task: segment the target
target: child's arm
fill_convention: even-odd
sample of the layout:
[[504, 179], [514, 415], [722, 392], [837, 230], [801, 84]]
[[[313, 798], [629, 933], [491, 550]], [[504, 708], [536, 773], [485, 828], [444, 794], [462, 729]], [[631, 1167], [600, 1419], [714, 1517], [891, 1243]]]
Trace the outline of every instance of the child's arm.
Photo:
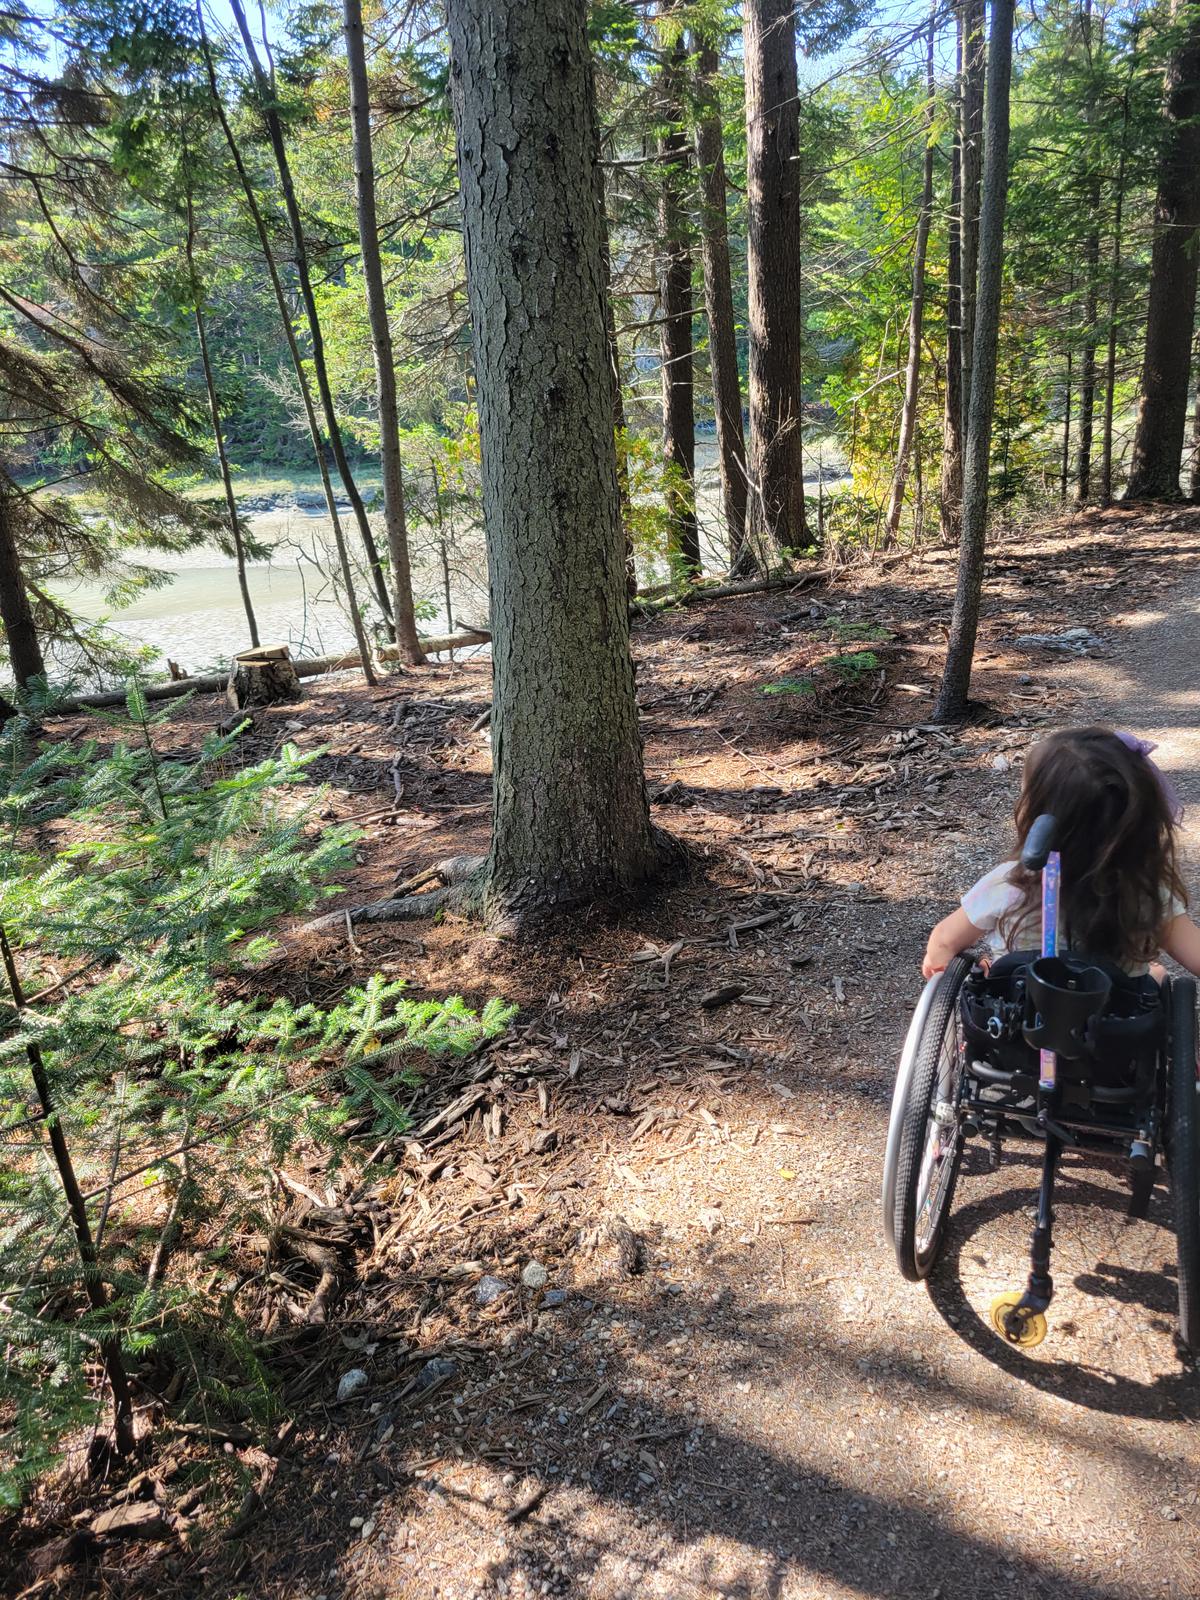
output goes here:
[[[923, 976], [927, 979], [942, 971], [953, 957], [983, 937], [983, 931], [971, 923], [961, 906], [937, 924], [931, 933], [922, 965]], [[1197, 960], [1200, 961], [1200, 929], [1196, 929], [1197, 945]]]
[[1200, 977], [1200, 929], [1186, 913], [1176, 916], [1168, 925], [1162, 939], [1162, 949], [1188, 971]]

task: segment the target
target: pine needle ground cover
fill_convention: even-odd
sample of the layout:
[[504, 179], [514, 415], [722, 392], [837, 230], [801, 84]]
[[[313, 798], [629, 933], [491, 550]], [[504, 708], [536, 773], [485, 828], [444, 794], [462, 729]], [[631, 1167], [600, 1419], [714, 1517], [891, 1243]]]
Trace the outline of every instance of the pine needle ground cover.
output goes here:
[[0, 1507], [14, 1508], [70, 1443], [93, 1469], [129, 1453], [156, 1424], [227, 1427], [270, 1418], [276, 1405], [269, 1355], [256, 1335], [323, 1318], [336, 1277], [325, 1248], [293, 1237], [291, 1251], [305, 1266], [282, 1306], [271, 1255], [279, 1240], [278, 1164], [297, 1147], [331, 1168], [353, 1158], [352, 1135], [377, 1145], [406, 1127], [405, 1094], [417, 1059], [468, 1052], [503, 1029], [513, 1010], [494, 1000], [475, 1012], [459, 998], [414, 1001], [401, 981], [374, 974], [323, 1006], [271, 994], [272, 926], [326, 896], [351, 858], [352, 831], [315, 827], [312, 802], [297, 787], [313, 757], [290, 747], [240, 770], [229, 756], [236, 734], [208, 736], [192, 760], [166, 760], [154, 751], [155, 720], [135, 687], [123, 717], [110, 719], [103, 740], [44, 741], [24, 719], [10, 721], [0, 741], [0, 945], [6, 975], [0, 1005]]

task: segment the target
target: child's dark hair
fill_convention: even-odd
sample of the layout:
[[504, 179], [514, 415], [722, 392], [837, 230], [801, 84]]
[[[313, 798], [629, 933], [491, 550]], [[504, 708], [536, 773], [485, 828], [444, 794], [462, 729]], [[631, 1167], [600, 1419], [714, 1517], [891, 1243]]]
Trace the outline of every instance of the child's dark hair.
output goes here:
[[1027, 918], [1037, 917], [1040, 898], [1039, 877], [1022, 869], [1018, 858], [1031, 825], [1041, 813], [1052, 812], [1058, 820], [1057, 846], [1062, 858], [1061, 924], [1063, 945], [1127, 966], [1149, 961], [1158, 954], [1165, 924], [1188, 899], [1176, 862], [1175, 824], [1170, 805], [1150, 759], [1103, 727], [1056, 732], [1034, 747], [1026, 761], [1023, 787], [1015, 809], [1018, 860], [1009, 879], [1024, 892], [1018, 905], [1001, 920], [1000, 933], [1007, 940]]

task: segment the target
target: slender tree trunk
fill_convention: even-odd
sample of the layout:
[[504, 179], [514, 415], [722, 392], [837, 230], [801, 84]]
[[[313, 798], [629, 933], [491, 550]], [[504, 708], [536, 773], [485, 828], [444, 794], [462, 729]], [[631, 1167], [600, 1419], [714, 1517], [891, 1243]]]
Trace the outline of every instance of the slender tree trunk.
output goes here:
[[1060, 465], [1059, 499], [1064, 502], [1067, 500], [1070, 471], [1070, 456], [1073, 388], [1073, 353], [1069, 345], [1065, 354], [1064, 407], [1063, 430]]
[[238, 584], [247, 621], [251, 647], [257, 647], [260, 641], [247, 579], [245, 549], [230, 466], [224, 438], [219, 403], [209, 351], [201, 290], [194, 260], [195, 221], [190, 177], [185, 186], [186, 219], [185, 250], [200, 355], [213, 433], [221, 474], [235, 556]]
[[956, 66], [955, 117], [951, 163], [951, 184], [947, 249], [948, 256], [946, 317], [947, 325], [946, 364], [944, 399], [943, 448], [939, 494], [940, 535], [945, 544], [956, 545], [961, 534], [964, 408], [962, 402], [963, 368], [963, 333], [962, 196], [964, 112], [964, 62], [965, 34], [963, 2], [955, 5], [956, 31]]
[[[42, 1114], [53, 1161], [74, 1231], [84, 1291], [94, 1312], [103, 1313], [109, 1309], [109, 1295], [100, 1274], [98, 1256], [84, 1200], [54, 1100], [40, 1045], [32, 1040], [26, 1044], [26, 1055]], [[114, 1407], [113, 1447], [118, 1457], [131, 1454], [135, 1445], [132, 1396], [119, 1338], [113, 1332], [101, 1336], [97, 1342]], [[14, 1008], [19, 1013], [25, 1010], [25, 996], [5, 929], [0, 926], [0, 955]]]
[[958, 721], [966, 712], [982, 591], [986, 535], [991, 435], [994, 409], [1007, 193], [1014, 0], [992, 0], [987, 72], [987, 132], [984, 181], [980, 215], [979, 270], [970, 405], [964, 473], [963, 525], [957, 583], [945, 669], [933, 715], [936, 722]]
[[632, 534], [632, 510], [628, 461], [627, 424], [621, 378], [620, 356], [612, 288], [612, 265], [608, 215], [606, 208], [603, 217], [602, 267], [604, 278], [604, 301], [606, 334], [612, 378], [613, 411], [612, 423], [617, 445], [617, 465], [619, 508], [625, 543], [626, 587], [630, 598], [636, 595], [638, 583], [635, 553]]
[[684, 202], [689, 147], [683, 99], [687, 44], [681, 31], [664, 55], [658, 82], [661, 116], [668, 130], [660, 137], [658, 149], [660, 172], [658, 191], [660, 339], [664, 460], [668, 471], [666, 498], [669, 519], [671, 551], [689, 575], [699, 575], [700, 559], [695, 497], [694, 363], [692, 313], [692, 254], [691, 225]]
[[731, 571], [739, 566], [744, 548], [747, 501], [746, 452], [736, 340], [728, 232], [724, 140], [717, 82], [718, 50], [700, 38], [692, 40], [697, 64], [697, 96], [700, 108], [695, 131], [695, 148], [700, 190], [700, 229], [711, 376], [724, 509]]
[[985, 40], [986, 0], [962, 0], [965, 32], [964, 55], [962, 188], [962, 350], [963, 372], [962, 391], [964, 444], [967, 436], [974, 355], [974, 342], [979, 264], [979, 240], [983, 147], [984, 93], [987, 52]]
[[220, 93], [203, 15], [203, 0], [196, 0], [199, 37], [204, 58], [211, 99], [237, 172], [250, 215], [254, 223], [264, 261], [268, 272], [303, 406], [307, 426], [332, 528], [350, 616], [364, 678], [372, 687], [378, 682], [356, 594], [352, 570], [307, 377], [269, 235]]
[[1127, 155], [1126, 139], [1129, 117], [1129, 92], [1127, 87], [1122, 102], [1122, 132], [1117, 174], [1112, 245], [1109, 273], [1102, 437], [1100, 503], [1104, 506], [1111, 504], [1113, 496], [1113, 430], [1116, 378], [1117, 334], [1117, 318], [1119, 309]]
[[1195, 394], [1193, 412], [1193, 427], [1192, 450], [1189, 477], [1189, 498], [1194, 503], [1200, 503], [1200, 335], [1197, 339]]
[[792, 0], [747, 0], [742, 11], [747, 133], [747, 247], [749, 331], [750, 488], [749, 537], [760, 559], [775, 551], [803, 548], [808, 542], [804, 503], [802, 440], [802, 332], [801, 309], [799, 123], [794, 9]]
[[931, 18], [927, 45], [926, 68], [927, 100], [924, 121], [925, 142], [922, 191], [914, 246], [908, 352], [900, 430], [886, 526], [887, 539], [894, 540], [899, 530], [910, 457], [916, 434], [916, 428], [925, 297], [925, 268], [932, 210], [934, 149], [933, 132], [935, 101], [934, 72], [934, 46], [935, 24]]
[[449, 0], [451, 68], [469, 298], [475, 347], [493, 634], [493, 837], [482, 886], [485, 916], [502, 927], [642, 884], [662, 870], [668, 851], [650, 821], [637, 719], [613, 433], [612, 367], [604, 313], [603, 201], [586, 0]]
[[325, 429], [342, 484], [355, 516], [379, 605], [387, 622], [392, 623], [392, 603], [366, 510], [347, 458], [325, 361], [324, 342], [311, 281], [307, 247], [277, 106], [274, 82], [262, 68], [248, 25], [242, 0], [229, 0], [258, 92], [259, 106], [275, 160], [293, 244], [296, 269], [310, 337], [313, 368], [325, 421]]
[[1195, 314], [1200, 216], [1200, 5], [1193, 0], [1174, 0], [1173, 17], [1183, 30], [1166, 72], [1164, 117], [1166, 123], [1160, 158], [1141, 396], [1125, 499], [1165, 500], [1178, 499], [1189, 393], [1191, 334]]
[[0, 621], [4, 626], [9, 661], [16, 684], [22, 689], [27, 688], [33, 678], [44, 678], [46, 670], [22, 569], [17, 537], [18, 509], [7, 474], [0, 473]]
[[[1084, 342], [1081, 354], [1079, 391], [1079, 430], [1075, 496], [1077, 504], [1085, 504], [1091, 497], [1093, 426], [1096, 382], [1097, 312], [1100, 241], [1098, 229], [1090, 228], [1084, 242], [1083, 267], [1085, 276], [1083, 307]], [[1098, 214], [1100, 203], [1100, 186], [1097, 179], [1089, 185], [1088, 203], [1093, 217]]]
[[390, 559], [394, 632], [400, 659], [412, 667], [425, 661], [418, 637], [413, 601], [399, 432], [398, 407], [392, 343], [381, 259], [375, 199], [375, 182], [368, 83], [361, 0], [344, 0], [344, 24], [353, 134], [357, 219], [376, 378], [384, 520]]

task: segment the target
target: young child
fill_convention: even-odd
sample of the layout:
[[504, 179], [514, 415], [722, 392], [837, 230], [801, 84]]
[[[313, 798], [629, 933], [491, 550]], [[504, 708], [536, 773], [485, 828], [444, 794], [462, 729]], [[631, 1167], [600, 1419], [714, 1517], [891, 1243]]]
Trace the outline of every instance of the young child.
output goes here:
[[1059, 913], [1060, 947], [1106, 959], [1133, 975], [1145, 974], [1162, 951], [1190, 972], [1200, 976], [1200, 929], [1186, 913], [1187, 897], [1176, 862], [1176, 825], [1183, 815], [1169, 782], [1148, 757], [1153, 747], [1131, 735], [1090, 727], [1053, 734], [1033, 748], [1026, 761], [1023, 786], [1015, 811], [1017, 837], [1012, 857], [991, 870], [964, 895], [960, 907], [936, 925], [930, 936], [922, 967], [926, 979], [943, 970], [953, 956], [982, 941], [993, 958], [1010, 951], [1039, 949], [1041, 934], [1040, 875], [1022, 869], [1019, 857], [1030, 828], [1038, 816], [1049, 811], [1058, 819], [1056, 846], [1062, 858], [1062, 888]]

